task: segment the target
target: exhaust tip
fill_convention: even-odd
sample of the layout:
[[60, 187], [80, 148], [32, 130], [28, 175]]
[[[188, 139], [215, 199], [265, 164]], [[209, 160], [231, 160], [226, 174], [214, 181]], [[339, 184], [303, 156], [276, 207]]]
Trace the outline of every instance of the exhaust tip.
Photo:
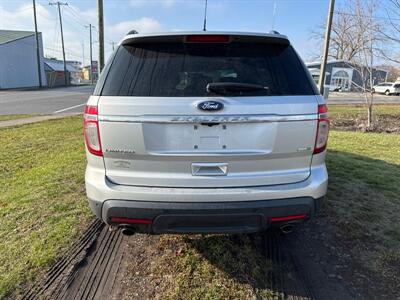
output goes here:
[[292, 233], [295, 227], [294, 225], [290, 224], [284, 224], [286, 225], [282, 225], [280, 228], [281, 232], [285, 234], [287, 234]]
[[136, 230], [134, 227], [126, 225], [121, 225], [123, 226], [119, 226], [121, 230], [121, 233], [126, 236], [131, 236], [135, 234]]

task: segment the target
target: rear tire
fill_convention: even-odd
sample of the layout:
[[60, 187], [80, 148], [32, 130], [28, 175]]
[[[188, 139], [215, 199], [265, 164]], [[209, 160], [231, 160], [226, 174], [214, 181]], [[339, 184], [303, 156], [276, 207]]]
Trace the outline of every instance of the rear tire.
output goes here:
[[373, 90], [370, 92], [375, 93], [375, 89], [371, 89]]
[[388, 90], [386, 90], [385, 93], [386, 96], [389, 96], [390, 95], [390, 91]]

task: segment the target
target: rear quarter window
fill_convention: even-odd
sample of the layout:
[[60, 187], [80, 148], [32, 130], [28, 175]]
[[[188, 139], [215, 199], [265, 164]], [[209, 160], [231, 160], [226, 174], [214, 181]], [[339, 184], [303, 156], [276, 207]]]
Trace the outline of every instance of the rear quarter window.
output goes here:
[[[211, 96], [206, 90], [207, 83], [224, 82], [232, 82], [262, 85], [269, 89], [261, 91], [246, 91], [245, 95], [272, 95], [315, 95], [315, 89], [305, 68], [298, 56], [290, 45], [234, 42], [225, 44], [147, 43], [130, 45], [123, 45], [119, 47], [113, 60], [98, 82], [102, 85], [101, 96], [139, 96], [172, 97]], [[229, 96], [240, 96], [244, 93], [236, 94], [232, 92]], [[100, 87], [95, 89], [100, 95]]]

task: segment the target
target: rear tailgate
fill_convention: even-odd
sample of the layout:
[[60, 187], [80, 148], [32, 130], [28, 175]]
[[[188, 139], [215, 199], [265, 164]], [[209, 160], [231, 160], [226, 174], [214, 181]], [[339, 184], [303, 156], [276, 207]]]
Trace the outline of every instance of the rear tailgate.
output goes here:
[[[300, 182], [309, 176], [317, 126], [318, 104], [312, 84], [303, 65], [287, 41], [267, 40], [263, 37], [244, 36], [242, 43], [239, 37], [229, 37], [229, 43], [187, 44], [183, 36], [179, 42], [175, 35], [171, 43], [164, 35], [161, 43], [154, 43], [154, 36], [151, 42], [120, 46], [106, 78], [98, 104], [100, 134], [107, 176], [113, 183], [125, 185], [181, 187], [229, 187], [271, 185]], [[209, 82], [239, 82], [265, 86], [264, 90], [255, 92], [239, 91], [211, 95], [205, 91]], [[224, 108], [215, 112], [199, 109], [198, 105], [205, 101], [217, 101]]]
[[[225, 104], [224, 113], [204, 114], [199, 113], [196, 104], [204, 99], [182, 98], [166, 104], [165, 99], [101, 97], [99, 107], [100, 133], [107, 176], [114, 183], [130, 185], [190, 187], [224, 187], [281, 184], [302, 181], [309, 176], [317, 123], [317, 102], [314, 96], [291, 96], [287, 97], [268, 97], [212, 98]], [[164, 114], [154, 114], [154, 106]]]

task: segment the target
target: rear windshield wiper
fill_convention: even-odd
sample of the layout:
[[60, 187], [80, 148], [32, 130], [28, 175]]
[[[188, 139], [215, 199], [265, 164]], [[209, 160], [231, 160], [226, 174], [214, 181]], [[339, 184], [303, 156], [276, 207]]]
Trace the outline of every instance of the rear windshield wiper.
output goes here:
[[213, 83], [208, 83], [206, 87], [207, 93], [213, 92], [214, 93], [221, 94], [225, 94], [231, 92], [238, 92], [238, 93], [242, 92], [261, 91], [263, 90], [268, 91], [268, 87], [257, 84], [240, 83], [232, 82], [215, 82]]

